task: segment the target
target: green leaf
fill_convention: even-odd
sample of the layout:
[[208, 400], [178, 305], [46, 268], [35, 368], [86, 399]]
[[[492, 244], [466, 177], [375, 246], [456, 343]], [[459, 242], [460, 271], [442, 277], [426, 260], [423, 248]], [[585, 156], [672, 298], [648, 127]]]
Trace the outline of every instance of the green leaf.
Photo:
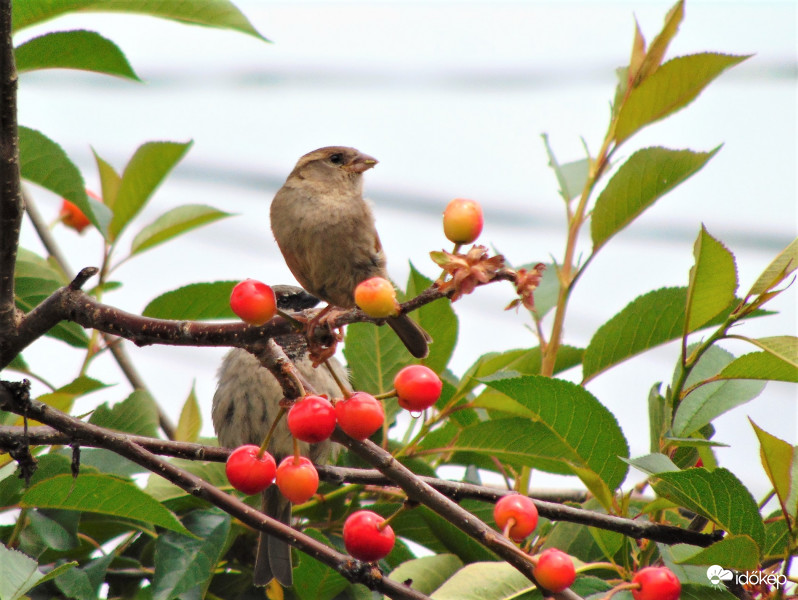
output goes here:
[[[765, 384], [757, 381], [729, 380], [709, 383], [695, 388], [680, 401], [673, 419], [672, 435], [678, 437], [690, 436], [720, 415], [757, 397], [764, 388]], [[685, 382], [685, 389], [688, 389], [695, 384], [713, 377], [734, 360], [734, 355], [717, 346], [712, 346], [703, 354], [690, 373]], [[681, 363], [679, 363], [674, 374], [674, 381], [681, 375]]]
[[152, 300], [145, 308], [142, 314], [146, 317], [176, 320], [199, 320], [230, 319], [237, 318], [231, 309], [229, 303], [232, 290], [239, 281], [218, 281], [214, 282], [190, 284], [165, 293]]
[[484, 600], [488, 598], [492, 600], [508, 600], [534, 588], [533, 584], [516, 569], [507, 563], [487, 562], [479, 562], [466, 565], [450, 578], [431, 595], [432, 600]]
[[[661, 288], [638, 297], [598, 329], [594, 335], [584, 353], [583, 361], [584, 383], [610, 367], [646, 350], [681, 337], [684, 329], [687, 288]], [[723, 323], [731, 311], [726, 310], [706, 324], [707, 327]], [[763, 311], [750, 316], [757, 316], [768, 314]]]
[[191, 590], [198, 588], [196, 597], [203, 597], [213, 575], [216, 565], [227, 547], [226, 541], [231, 527], [231, 517], [217, 510], [200, 510], [189, 513], [184, 519], [185, 527], [197, 537], [190, 537], [171, 532], [158, 536], [155, 545], [155, 573], [152, 583], [154, 600], [167, 600], [180, 597]]
[[68, 474], [56, 476], [34, 485], [23, 494], [21, 505], [25, 507], [51, 508], [101, 513], [160, 526], [172, 531], [188, 535], [189, 533], [171, 512], [132, 483], [107, 475], [81, 473], [76, 479]]
[[744, 570], [755, 570], [759, 565], [760, 549], [750, 536], [744, 535], [729, 535], [723, 539], [685, 558], [679, 560], [678, 564], [703, 565], [710, 565], [717, 564], [729, 569]]
[[568, 202], [582, 193], [588, 178], [590, 162], [587, 158], [563, 164], [559, 164], [550, 145], [547, 133], [542, 136], [549, 160], [549, 165], [555, 173], [558, 181], [560, 194], [565, 201]]
[[128, 62], [123, 52], [113, 42], [94, 32], [82, 30], [49, 33], [32, 39], [16, 48], [15, 53], [17, 68], [20, 73], [39, 69], [58, 68], [76, 69], [108, 74], [140, 81]]
[[16, 2], [13, 6], [13, 32], [70, 12], [111, 12], [138, 13], [173, 20], [180, 22], [238, 31], [266, 41], [255, 29], [243, 14], [229, 0], [183, 0], [164, 2], [153, 0], [115, 0], [111, 3], [107, 0], [49, 0], [45, 2]]
[[[429, 348], [429, 355], [421, 362], [438, 373], [443, 372], [448, 364], [454, 350], [458, 335], [458, 320], [448, 299], [443, 298], [425, 305], [410, 315], [431, 335], [434, 341]], [[408, 298], [413, 298], [432, 285], [432, 280], [421, 274], [411, 263], [406, 294]]]
[[[684, 17], [684, 0], [680, 0], [667, 13], [663, 27], [659, 34], [655, 37], [643, 58], [634, 83], [635, 87], [657, 70], [661, 64], [667, 49], [670, 43], [677, 33], [680, 24]], [[641, 34], [638, 27], [636, 34], [642, 38]]]
[[[718, 587], [693, 583], [683, 583], [681, 593], [679, 600], [737, 600], [737, 596], [731, 593], [724, 587]], [[621, 597], [617, 600], [623, 600]]]
[[638, 130], [679, 110], [694, 100], [705, 87], [725, 70], [750, 57], [708, 53], [701, 53], [675, 58], [665, 63], [633, 90], [621, 107], [615, 129], [615, 139], [617, 144], [622, 143]]
[[[594, 473], [613, 491], [626, 477], [627, 465], [618, 457], [629, 457], [629, 448], [614, 416], [591, 394], [583, 388], [567, 381], [539, 376], [522, 376], [485, 380], [486, 385], [502, 393], [515, 402], [514, 411], [525, 419], [513, 418], [513, 429], [505, 434], [499, 434], [497, 429], [508, 424], [506, 419], [481, 423], [464, 429], [456, 443], [457, 448], [471, 446], [475, 450], [489, 453], [494, 456], [504, 455], [512, 462], [558, 473], [576, 473], [582, 468]], [[486, 436], [483, 428], [494, 428], [494, 436]], [[588, 486], [592, 483], [583, 476], [583, 480]]]
[[688, 288], [687, 305], [688, 317], [686, 321], [685, 335], [690, 331], [695, 331], [721, 312], [734, 301], [738, 282], [734, 256], [702, 227], [694, 246], [695, 263], [690, 271], [690, 280]]
[[[560, 287], [560, 283], [556, 266], [551, 263], [545, 263], [545, 267], [539, 284], [534, 293], [534, 313], [538, 319], [542, 319], [557, 303]], [[530, 268], [535, 265], [525, 265], [525, 268]]]
[[109, 228], [110, 239], [116, 239], [123, 230], [145, 205], [158, 186], [172, 169], [182, 158], [188, 150], [192, 143], [158, 142], [148, 142], [138, 148], [124, 169], [114, 206], [114, 213]]
[[679, 467], [674, 464], [669, 457], [660, 453], [653, 453], [625, 461], [645, 473], [652, 475], [665, 472], [680, 472]]
[[92, 149], [95, 159], [100, 177], [103, 203], [109, 208], [113, 210], [121, 181], [121, 177], [110, 164], [97, 154], [96, 150]]
[[[348, 581], [334, 569], [308, 555], [303, 554], [299, 563], [294, 572], [294, 586], [291, 590], [296, 593], [300, 600], [331, 600], [336, 597], [348, 587]], [[320, 531], [313, 529], [305, 529], [303, 533], [328, 546], [332, 545], [329, 539]]]
[[131, 244], [131, 256], [139, 253], [203, 225], [231, 216], [232, 215], [209, 206], [201, 205], [184, 205], [173, 209], [157, 218], [154, 222], [144, 228], [136, 235]]
[[409, 580], [411, 588], [424, 594], [429, 595], [441, 586], [446, 580], [463, 567], [463, 562], [456, 556], [452, 554], [440, 554], [411, 560], [403, 563], [390, 573], [389, 578], [398, 582], [405, 582]]
[[672, 150], [660, 147], [651, 147], [636, 151], [616, 172], [599, 195], [591, 219], [591, 232], [594, 254], [614, 235], [629, 224], [658, 199], [701, 169], [718, 151], [718, 147], [709, 152], [703, 153], [686, 150]]
[[201, 415], [193, 384], [192, 388], [183, 406], [175, 432], [174, 438], [176, 441], [189, 442], [197, 442], [202, 424]]
[[791, 336], [777, 336], [757, 339], [742, 338], [766, 350], [763, 352], [749, 353], [738, 358], [727, 366], [718, 374], [718, 378], [731, 379], [756, 379], [782, 381], [798, 383], [798, 338]]
[[710, 471], [705, 468], [693, 468], [682, 471], [658, 473], [654, 477], [652, 485], [657, 494], [671, 501], [711, 520], [730, 534], [749, 536], [761, 551], [765, 541], [764, 525], [754, 498], [741, 482], [726, 468], [718, 468]]
[[110, 409], [106, 402], [96, 408], [89, 419], [89, 423], [102, 427], [136, 435], [155, 437], [159, 424], [159, 418], [157, 406], [149, 393], [142, 390], [135, 390], [125, 400], [116, 404]]
[[415, 362], [394, 332], [387, 326], [378, 327], [371, 323], [351, 323], [346, 329], [344, 353], [354, 388], [374, 394], [384, 393], [393, 389], [393, 378], [400, 369]]
[[775, 490], [784, 514], [794, 519], [798, 513], [798, 446], [793, 446], [787, 442], [761, 429], [749, 418], [759, 440], [761, 462]]
[[111, 220], [111, 214], [109, 208], [86, 195], [84, 180], [80, 172], [60, 146], [40, 132], [20, 125], [19, 130], [20, 170], [22, 178], [33, 182], [76, 204], [76, 205], [104, 235]]
[[77, 600], [93, 600], [98, 597], [99, 589], [104, 581], [108, 567], [114, 558], [114, 554], [107, 554], [89, 562], [83, 567], [68, 571], [57, 578], [54, 583], [67, 597]]
[[763, 553], [763, 562], [771, 560], [776, 561], [781, 561], [789, 554], [791, 546], [790, 535], [786, 520], [783, 515], [779, 518], [774, 515], [772, 515], [765, 519], [766, 541]]
[[0, 599], [5, 600], [16, 600], [27, 597], [26, 595], [31, 589], [40, 584], [50, 580], [77, 566], [78, 562], [72, 562], [59, 566], [45, 575], [39, 571], [37, 562], [21, 552], [8, 548], [0, 543]]
[[757, 296], [771, 289], [777, 285], [798, 268], [798, 238], [796, 238], [772, 261], [759, 277], [752, 287], [748, 294], [750, 296]]

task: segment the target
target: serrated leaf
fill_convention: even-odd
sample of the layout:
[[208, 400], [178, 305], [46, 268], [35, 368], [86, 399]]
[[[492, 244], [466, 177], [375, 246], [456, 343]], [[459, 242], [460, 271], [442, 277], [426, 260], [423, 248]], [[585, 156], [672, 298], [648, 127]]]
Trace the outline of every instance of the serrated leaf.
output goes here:
[[72, 562], [59, 566], [45, 575], [39, 571], [37, 562], [21, 552], [7, 548], [4, 544], [0, 544], [0, 597], [4, 600], [16, 600], [26, 597], [27, 592], [36, 586], [52, 579], [77, 566], [78, 562]]
[[159, 423], [159, 418], [157, 406], [149, 393], [142, 390], [135, 390], [125, 400], [116, 404], [110, 409], [106, 403], [98, 406], [91, 415], [89, 422], [97, 426], [142, 436], [155, 437]]
[[615, 129], [615, 143], [620, 144], [641, 128], [665, 117], [681, 109], [694, 100], [705, 87], [725, 70], [750, 57], [708, 53], [702, 53], [674, 58], [662, 65], [637, 87], [631, 91], [620, 109]]
[[154, 222], [144, 228], [136, 235], [131, 244], [131, 256], [167, 241], [196, 228], [232, 215], [209, 206], [201, 205], [184, 205], [175, 208], [158, 217]]
[[665, 472], [680, 472], [679, 467], [674, 464], [669, 457], [663, 454], [654, 452], [648, 455], [627, 460], [628, 463], [645, 473], [652, 475]]
[[[429, 355], [421, 362], [438, 373], [443, 372], [447, 366], [454, 350], [458, 336], [458, 319], [451, 306], [451, 302], [447, 299], [443, 298], [431, 303], [426, 304], [410, 315], [429, 333], [433, 340], [429, 347]], [[413, 298], [428, 288], [433, 282], [418, 271], [411, 262], [406, 292], [407, 299]]]
[[34, 485], [23, 494], [21, 501], [23, 507], [49, 508], [93, 512], [115, 516], [160, 526], [172, 531], [188, 535], [190, 534], [171, 512], [132, 483], [107, 475], [82, 473], [75, 479], [70, 474], [58, 475]]
[[730, 534], [750, 536], [761, 552], [765, 540], [764, 525], [754, 498], [741, 482], [731, 472], [724, 468], [718, 468], [711, 471], [704, 468], [692, 468], [683, 471], [659, 473], [654, 476], [652, 485], [657, 494], [671, 501], [711, 520]]
[[118, 191], [121, 181], [121, 177], [111, 165], [106, 161], [92, 148], [93, 153], [100, 177], [101, 185], [101, 196], [105, 205], [111, 209], [113, 209]]
[[[687, 288], [661, 288], [638, 297], [598, 329], [594, 335], [583, 356], [584, 383], [610, 367], [646, 350], [681, 337], [684, 329]], [[707, 327], [723, 323], [731, 310], [726, 310], [704, 325]], [[760, 316], [768, 313], [760, 312], [750, 316]]]
[[19, 130], [20, 172], [22, 177], [39, 185], [76, 204], [101, 232], [105, 233], [111, 220], [111, 214], [109, 208], [86, 195], [84, 180], [81, 173], [59, 145], [38, 131], [20, 125]]
[[[639, 71], [635, 79], [635, 87], [641, 82], [657, 70], [661, 64], [667, 49], [670, 43], [677, 33], [680, 24], [684, 17], [684, 0], [679, 0], [669, 11], [666, 16], [662, 29], [652, 42], [648, 50], [641, 59], [641, 63]], [[642, 37], [638, 28], [636, 36]], [[635, 58], [635, 53], [633, 52], [632, 63]]]
[[236, 318], [229, 304], [232, 290], [239, 281], [219, 281], [214, 282], [190, 284], [163, 294], [154, 299], [144, 308], [142, 315], [146, 317], [176, 320], [198, 320], [229, 319]]
[[159, 185], [190, 148], [192, 142], [183, 143], [167, 142], [148, 142], [139, 147], [124, 169], [114, 205], [113, 217], [109, 226], [110, 239], [116, 239], [123, 230], [145, 205]]
[[409, 580], [411, 588], [427, 595], [431, 594], [456, 572], [463, 567], [463, 562], [456, 556], [452, 554], [440, 554], [410, 560], [401, 564], [389, 574], [389, 578], [398, 582], [405, 582]]
[[751, 353], [741, 356], [728, 365], [718, 374], [718, 378], [729, 379], [755, 379], [781, 381], [798, 383], [798, 338], [791, 336], [778, 336], [766, 338], [755, 339], [743, 338], [764, 349], [764, 352]]
[[92, 31], [78, 30], [53, 32], [34, 38], [14, 49], [17, 68], [20, 73], [39, 69], [62, 68], [83, 70], [107, 74], [140, 81], [124, 54], [115, 43]]
[[[690, 436], [720, 415], [757, 397], [764, 388], [765, 384], [757, 381], [727, 380], [709, 383], [695, 388], [679, 402], [673, 421], [671, 432], [673, 436], [682, 437]], [[688, 389], [695, 384], [714, 377], [727, 365], [734, 360], [734, 355], [717, 346], [711, 346], [701, 357], [691, 371], [685, 382], [684, 388]], [[678, 364], [674, 374], [674, 382], [680, 376], [682, 366]]]
[[185, 527], [197, 537], [190, 537], [171, 532], [158, 536], [155, 545], [155, 574], [152, 582], [153, 592], [153, 600], [167, 600], [179, 597], [188, 592], [197, 589], [198, 593], [197, 597], [203, 597], [213, 575], [216, 565], [226, 548], [226, 543], [231, 524], [231, 517], [217, 510], [203, 510], [189, 513], [184, 519]]
[[[348, 581], [335, 570], [310, 556], [303, 554], [300, 562], [294, 572], [294, 586], [291, 590], [296, 593], [300, 600], [332, 600], [348, 587]], [[321, 532], [315, 529], [305, 529], [303, 533], [316, 540], [326, 545], [331, 545], [330, 540]]]
[[772, 261], [755, 282], [748, 294], [750, 296], [756, 296], [765, 292], [771, 289], [777, 285], [798, 268], [798, 238], [796, 238]]
[[183, 406], [175, 432], [174, 438], [176, 441], [191, 442], [197, 442], [202, 423], [201, 415], [193, 384], [192, 388]]
[[616, 172], [599, 195], [591, 219], [591, 232], [594, 254], [614, 235], [629, 224], [658, 199], [701, 169], [717, 152], [720, 147], [704, 153], [687, 150], [672, 150], [660, 147], [651, 147], [636, 151]]
[[759, 565], [760, 549], [750, 536], [744, 535], [729, 535], [723, 539], [685, 558], [678, 560], [678, 564], [699, 565], [723, 565], [724, 568], [740, 570], [755, 570]]
[[112, 3], [105, 0], [49, 0], [45, 2], [16, 2], [13, 6], [13, 32], [70, 12], [111, 12], [138, 13], [187, 23], [237, 31], [268, 41], [259, 34], [246, 17], [229, 0], [186, 0], [167, 2], [148, 0], [116, 0]]
[[371, 323], [352, 323], [346, 327], [344, 353], [354, 388], [374, 394], [385, 393], [393, 388], [393, 378], [400, 369], [415, 362], [395, 333], [387, 326], [378, 327]]
[[765, 520], [766, 541], [763, 553], [763, 562], [772, 560], [777, 561], [784, 560], [790, 551], [791, 546], [790, 533], [786, 519], [782, 515], [780, 519], [772, 515]]
[[783, 512], [788, 516], [794, 519], [798, 513], [798, 448], [779, 438], [761, 429], [749, 418], [760, 443], [760, 456], [762, 464], [775, 490]]
[[695, 263], [690, 271], [690, 279], [688, 288], [687, 307], [688, 316], [685, 333], [696, 330], [728, 307], [734, 299], [738, 283], [736, 266], [734, 256], [702, 227], [694, 246]]
[[[558, 473], [577, 473], [582, 469], [587, 469], [600, 477], [610, 490], [615, 490], [626, 477], [627, 465], [618, 457], [628, 457], [628, 445], [614, 417], [595, 397], [582, 387], [566, 381], [539, 376], [518, 376], [499, 379], [486, 379], [484, 383], [515, 401], [517, 414], [527, 418], [503, 419], [485, 422], [463, 429], [455, 444], [455, 448], [486, 453], [514, 463]], [[498, 432], [504, 426], [512, 428], [503, 434]], [[594, 482], [583, 479], [588, 486]]]
[[533, 584], [516, 569], [507, 563], [487, 562], [479, 562], [466, 565], [451, 577], [430, 596], [434, 600], [484, 600], [488, 598], [492, 600], [508, 600], [534, 588]]
[[55, 581], [56, 586], [63, 592], [66, 597], [77, 600], [94, 600], [98, 597], [99, 589], [105, 578], [108, 567], [114, 558], [114, 554], [107, 554], [91, 561], [82, 567], [71, 570], [58, 577]]

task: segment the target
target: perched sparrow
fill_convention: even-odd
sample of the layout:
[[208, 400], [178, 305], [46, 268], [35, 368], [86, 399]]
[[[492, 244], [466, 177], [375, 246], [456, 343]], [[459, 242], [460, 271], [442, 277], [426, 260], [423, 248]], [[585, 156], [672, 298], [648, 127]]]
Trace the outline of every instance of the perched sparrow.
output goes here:
[[[234, 348], [226, 354], [219, 370], [218, 383], [212, 406], [212, 420], [221, 446], [232, 448], [245, 444], [261, 445], [267, 434], [273, 420], [280, 410], [279, 404], [284, 395], [274, 376], [252, 355], [245, 350]], [[253, 579], [255, 585], [266, 585], [273, 577], [285, 586], [292, 586], [291, 547], [282, 540], [260, 533]], [[342, 393], [325, 365], [314, 369], [307, 355], [307, 347], [305, 337], [295, 334], [274, 338], [298, 368], [299, 373], [313, 388], [314, 392], [332, 397], [341, 397]], [[268, 515], [290, 525], [291, 503], [282, 496], [276, 486], [272, 484], [262, 494], [262, 510]], [[268, 449], [279, 463], [282, 458], [293, 453], [293, 442], [284, 417], [275, 429]], [[329, 440], [318, 444], [301, 444], [301, 452], [315, 464], [328, 462], [333, 447]], [[343, 383], [347, 381], [346, 369], [332, 357], [328, 362]], [[297, 296], [294, 303], [303, 300]]]
[[[354, 307], [354, 290], [360, 282], [375, 276], [386, 278], [385, 258], [370, 208], [362, 196], [362, 173], [377, 164], [377, 160], [352, 148], [342, 147], [325, 147], [309, 153], [300, 158], [284, 185], [277, 193], [271, 205], [271, 226], [276, 240], [289, 268], [302, 287], [330, 305], [346, 309]], [[429, 335], [407, 315], [387, 318], [387, 322], [414, 357], [423, 358], [428, 354]]]

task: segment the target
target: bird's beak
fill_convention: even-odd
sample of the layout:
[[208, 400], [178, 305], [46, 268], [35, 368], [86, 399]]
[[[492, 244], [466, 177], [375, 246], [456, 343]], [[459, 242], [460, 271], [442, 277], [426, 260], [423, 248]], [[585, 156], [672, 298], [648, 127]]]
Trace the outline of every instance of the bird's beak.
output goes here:
[[378, 162], [375, 158], [360, 153], [355, 160], [343, 167], [346, 171], [354, 173], [362, 173], [375, 166]]

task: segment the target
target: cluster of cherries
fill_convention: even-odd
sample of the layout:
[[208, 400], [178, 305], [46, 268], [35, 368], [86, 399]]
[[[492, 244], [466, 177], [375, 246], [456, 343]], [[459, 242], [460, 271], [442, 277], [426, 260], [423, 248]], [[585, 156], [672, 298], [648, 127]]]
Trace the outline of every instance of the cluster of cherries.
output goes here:
[[[514, 541], [520, 543], [534, 531], [538, 522], [538, 512], [533, 500], [516, 492], [501, 497], [494, 506], [494, 520], [503, 533]], [[631, 585], [623, 584], [622, 589], [630, 589], [634, 600], [678, 600], [681, 592], [681, 584], [673, 572], [665, 567], [647, 567], [640, 570], [634, 575]], [[575, 568], [572, 558], [564, 552], [555, 548], [549, 548], [531, 559], [534, 564], [533, 574], [539, 584], [551, 592], [558, 593], [570, 587], [575, 580]]]

